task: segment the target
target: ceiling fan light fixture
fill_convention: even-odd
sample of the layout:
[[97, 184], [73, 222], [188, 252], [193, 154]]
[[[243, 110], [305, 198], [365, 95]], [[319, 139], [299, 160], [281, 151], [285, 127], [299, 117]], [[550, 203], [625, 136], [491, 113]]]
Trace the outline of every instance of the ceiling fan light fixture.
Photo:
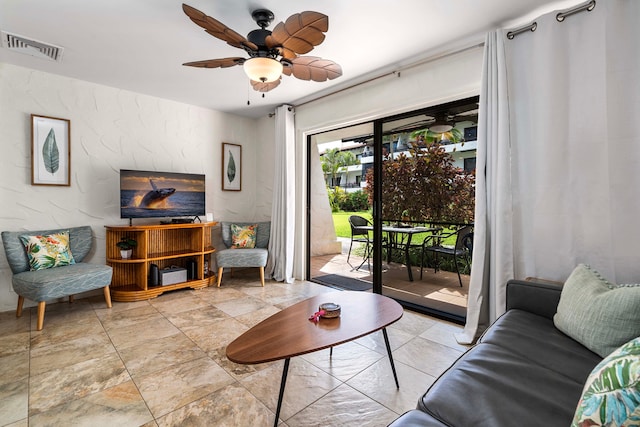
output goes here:
[[448, 132], [452, 130], [453, 126], [447, 123], [441, 122], [440, 123], [436, 122], [428, 128], [431, 132], [440, 134]]
[[279, 79], [283, 70], [283, 65], [278, 61], [274, 59], [266, 57], [254, 57], [245, 61], [243, 65], [245, 72], [250, 79], [254, 81], [266, 83], [273, 82]]

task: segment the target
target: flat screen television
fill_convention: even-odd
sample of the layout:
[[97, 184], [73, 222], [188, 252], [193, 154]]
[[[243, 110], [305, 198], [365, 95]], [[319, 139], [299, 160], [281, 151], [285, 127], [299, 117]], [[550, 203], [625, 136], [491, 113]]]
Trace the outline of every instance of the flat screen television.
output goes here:
[[167, 217], [171, 218], [186, 217], [199, 217], [205, 215], [205, 175], [199, 174], [129, 170], [120, 170], [120, 196], [121, 218], [154, 218]]

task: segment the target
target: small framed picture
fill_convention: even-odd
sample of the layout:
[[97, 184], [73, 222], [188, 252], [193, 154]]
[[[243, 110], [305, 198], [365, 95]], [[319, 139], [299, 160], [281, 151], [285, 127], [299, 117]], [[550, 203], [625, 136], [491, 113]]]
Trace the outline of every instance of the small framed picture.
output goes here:
[[70, 120], [36, 115], [31, 114], [32, 126], [32, 144], [31, 149], [32, 171], [32, 185], [70, 186]]
[[222, 190], [227, 191], [241, 191], [242, 171], [242, 149], [241, 145], [226, 143], [222, 143]]

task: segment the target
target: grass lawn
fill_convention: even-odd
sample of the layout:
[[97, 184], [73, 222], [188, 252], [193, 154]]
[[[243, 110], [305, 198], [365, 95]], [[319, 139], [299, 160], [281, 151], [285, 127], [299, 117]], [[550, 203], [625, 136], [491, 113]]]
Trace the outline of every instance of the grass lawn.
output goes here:
[[337, 237], [351, 238], [351, 229], [348, 220], [349, 216], [354, 215], [358, 215], [368, 219], [370, 222], [372, 219], [371, 215], [368, 211], [360, 212], [336, 212], [332, 213], [334, 225]]
[[[350, 215], [358, 215], [372, 221], [372, 216], [369, 211], [357, 212], [345, 212], [341, 211], [332, 213], [335, 230], [337, 237], [351, 238], [351, 231], [348, 219]], [[430, 234], [427, 233], [423, 234], [416, 234], [412, 239], [412, 243], [419, 243]], [[455, 245], [455, 235], [444, 240], [444, 245]], [[449, 230], [445, 230], [446, 233]]]

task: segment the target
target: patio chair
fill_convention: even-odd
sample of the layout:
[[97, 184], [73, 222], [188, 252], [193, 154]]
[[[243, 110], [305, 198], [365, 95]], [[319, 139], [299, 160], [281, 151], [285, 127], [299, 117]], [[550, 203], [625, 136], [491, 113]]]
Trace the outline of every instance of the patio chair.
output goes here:
[[[351, 228], [351, 240], [347, 259], [347, 263], [355, 270], [361, 268], [364, 263], [368, 261], [370, 271], [370, 260], [372, 247], [371, 244], [372, 243], [369, 237], [369, 230], [362, 227], [372, 226], [371, 222], [362, 216], [355, 215], [351, 215], [348, 220]], [[357, 267], [352, 266], [349, 261], [354, 242], [359, 243], [365, 243], [365, 252], [362, 263]]]
[[[431, 252], [435, 254], [435, 265], [434, 272], [437, 272], [439, 268], [439, 255], [447, 255], [453, 258], [460, 285], [463, 286], [457, 259], [463, 259], [470, 267], [473, 248], [473, 226], [469, 225], [461, 228], [451, 233], [439, 235], [437, 238], [432, 240], [426, 239], [422, 248], [422, 260], [426, 252]], [[441, 244], [442, 240], [456, 234], [456, 241], [454, 247], [448, 247]], [[423, 262], [421, 264], [420, 277], [422, 280], [423, 272]], [[428, 245], [431, 242], [436, 244]]]

